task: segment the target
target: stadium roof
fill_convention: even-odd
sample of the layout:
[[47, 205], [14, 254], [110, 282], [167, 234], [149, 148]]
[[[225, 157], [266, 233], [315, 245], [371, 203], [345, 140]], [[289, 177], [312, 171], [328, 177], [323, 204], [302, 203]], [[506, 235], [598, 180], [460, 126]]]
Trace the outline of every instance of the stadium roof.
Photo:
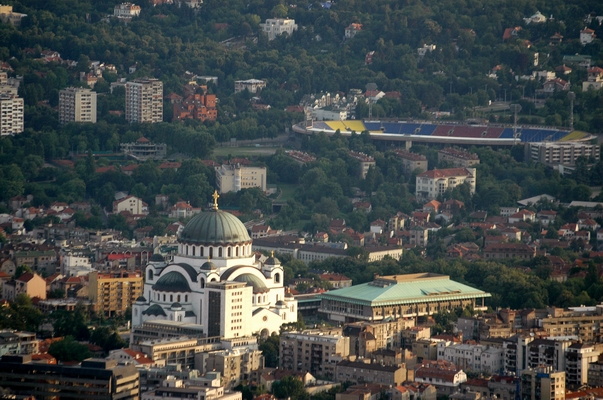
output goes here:
[[353, 286], [327, 292], [318, 296], [323, 299], [338, 300], [344, 302], [372, 307], [393, 305], [423, 303], [441, 301], [451, 301], [467, 299], [491, 297], [489, 293], [471, 287], [452, 280], [448, 276], [430, 273], [411, 274], [390, 276], [377, 276], [373, 282]]

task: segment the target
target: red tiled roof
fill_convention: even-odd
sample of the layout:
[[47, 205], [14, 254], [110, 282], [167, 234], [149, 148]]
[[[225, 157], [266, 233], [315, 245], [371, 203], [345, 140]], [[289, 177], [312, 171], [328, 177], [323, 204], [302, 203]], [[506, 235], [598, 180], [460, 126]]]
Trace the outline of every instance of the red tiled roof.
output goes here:
[[15, 280], [17, 280], [23, 282], [27, 282], [31, 281], [34, 277], [35, 275], [32, 273], [28, 273], [30, 272], [26, 273], [25, 273]]

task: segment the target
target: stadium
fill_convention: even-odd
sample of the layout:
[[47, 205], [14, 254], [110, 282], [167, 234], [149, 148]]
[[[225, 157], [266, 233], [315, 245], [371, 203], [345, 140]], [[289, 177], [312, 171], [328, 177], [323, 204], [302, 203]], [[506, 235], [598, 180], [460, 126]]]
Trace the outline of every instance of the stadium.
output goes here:
[[293, 131], [302, 134], [311, 134], [321, 132], [333, 135], [338, 129], [342, 135], [350, 135], [354, 132], [359, 133], [368, 131], [372, 140], [393, 141], [409, 141], [419, 143], [470, 145], [509, 146], [522, 143], [535, 142], [564, 142], [587, 141], [595, 138], [591, 134], [580, 131], [573, 131], [551, 127], [525, 126], [483, 125], [461, 124], [452, 122], [438, 123], [423, 121], [373, 121], [363, 120], [323, 121], [312, 121], [308, 120], [293, 126]]

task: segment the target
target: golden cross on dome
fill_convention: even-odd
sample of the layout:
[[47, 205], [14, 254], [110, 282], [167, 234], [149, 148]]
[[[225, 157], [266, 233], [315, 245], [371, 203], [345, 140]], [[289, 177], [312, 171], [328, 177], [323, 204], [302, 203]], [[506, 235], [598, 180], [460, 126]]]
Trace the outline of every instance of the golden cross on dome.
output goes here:
[[218, 206], [217, 199], [220, 197], [217, 191], [218, 190], [215, 190], [213, 195], [212, 196], [214, 200], [214, 202], [213, 206], [214, 210], [218, 210]]
[[272, 249], [271, 254], [272, 259], [274, 256], [274, 252]]

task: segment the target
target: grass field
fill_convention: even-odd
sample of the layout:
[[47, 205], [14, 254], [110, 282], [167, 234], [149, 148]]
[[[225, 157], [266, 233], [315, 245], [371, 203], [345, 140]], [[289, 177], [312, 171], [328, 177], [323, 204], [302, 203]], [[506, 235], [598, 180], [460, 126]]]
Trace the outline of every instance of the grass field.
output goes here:
[[214, 149], [213, 154], [216, 157], [226, 157], [230, 155], [234, 157], [243, 156], [273, 155], [277, 151], [278, 147], [218, 147]]
[[300, 185], [292, 184], [279, 184], [278, 186], [282, 193], [280, 197], [278, 199], [279, 202], [285, 202], [289, 200], [290, 199], [294, 199], [296, 190], [299, 186]]

